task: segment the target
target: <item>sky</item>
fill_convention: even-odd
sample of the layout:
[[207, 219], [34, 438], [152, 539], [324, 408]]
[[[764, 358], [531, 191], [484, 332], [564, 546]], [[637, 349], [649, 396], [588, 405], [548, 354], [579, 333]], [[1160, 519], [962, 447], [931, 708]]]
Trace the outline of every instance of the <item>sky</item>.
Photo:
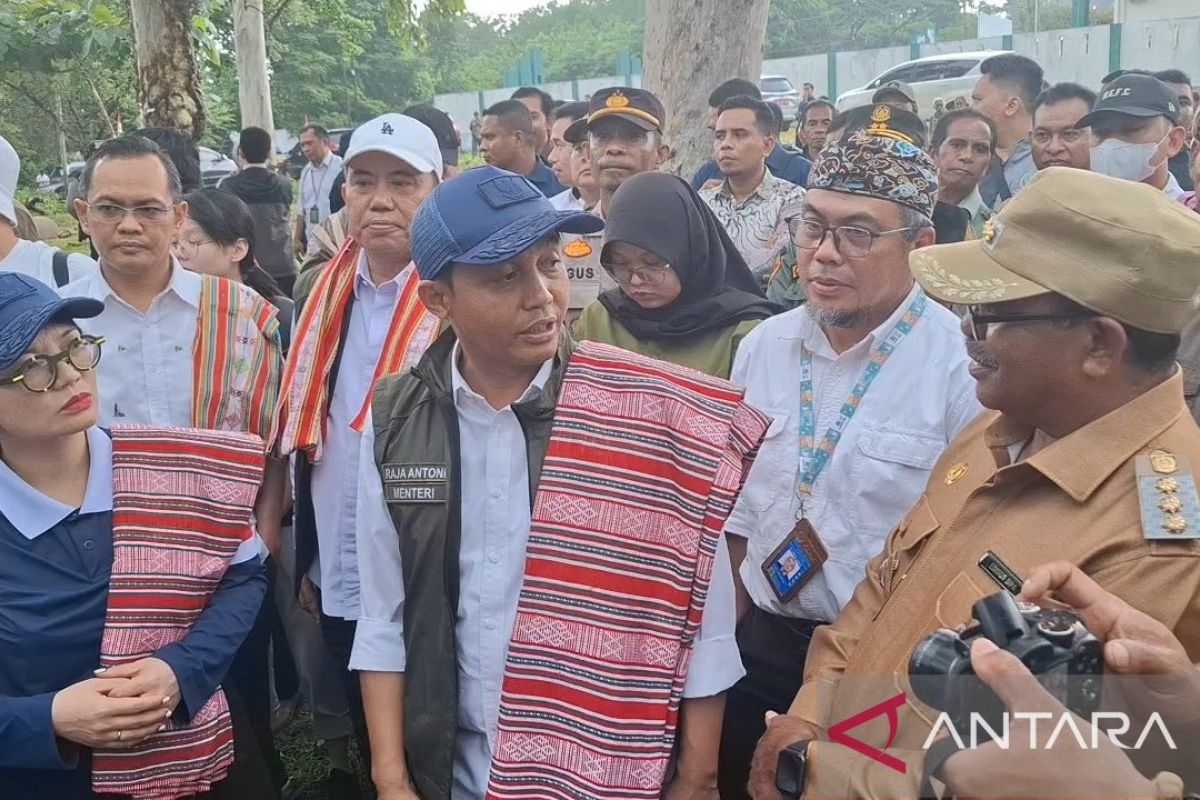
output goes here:
[[466, 0], [465, 4], [468, 11], [484, 17], [502, 14], [516, 14], [535, 6], [544, 4], [548, 0]]

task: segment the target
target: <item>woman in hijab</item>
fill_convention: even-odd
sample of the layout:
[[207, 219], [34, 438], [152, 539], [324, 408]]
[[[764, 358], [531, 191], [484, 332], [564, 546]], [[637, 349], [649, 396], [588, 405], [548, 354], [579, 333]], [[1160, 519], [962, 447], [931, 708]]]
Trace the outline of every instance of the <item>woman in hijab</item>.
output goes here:
[[576, 332], [577, 339], [603, 342], [728, 379], [738, 344], [760, 321], [782, 310], [766, 300], [756, 280], [718, 219], [686, 181], [668, 173], [650, 172], [628, 179], [615, 194], [606, 219], [605, 243], [600, 262], [619, 287], [605, 292], [582, 312]]

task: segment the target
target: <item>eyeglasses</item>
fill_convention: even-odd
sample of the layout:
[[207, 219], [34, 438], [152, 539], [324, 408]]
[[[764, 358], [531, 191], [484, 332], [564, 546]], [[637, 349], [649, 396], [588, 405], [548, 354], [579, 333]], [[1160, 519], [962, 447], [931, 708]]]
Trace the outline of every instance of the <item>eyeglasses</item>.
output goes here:
[[648, 285], [660, 285], [672, 269], [669, 264], [649, 265], [633, 268], [623, 266], [615, 266], [608, 264], [601, 264], [619, 285], [627, 285], [632, 284], [633, 278], [637, 277], [640, 283]]
[[995, 323], [1022, 323], [1077, 319], [1100, 316], [1094, 312], [1087, 310], [1035, 313], [984, 313], [978, 305], [967, 306], [967, 311], [964, 317], [969, 337], [974, 341], [981, 342], [986, 340], [990, 332], [991, 325]]
[[129, 208], [118, 205], [105, 203], [89, 204], [87, 211], [89, 217], [99, 222], [112, 224], [121, 222], [127, 214], [132, 214], [139, 222], [156, 224], [164, 222], [175, 209], [174, 205], [166, 207], [148, 205]]
[[199, 252], [200, 247], [207, 244], [213, 243], [212, 240], [204, 239], [194, 239], [182, 238], [173, 243], [172, 247], [177, 257], [185, 261], [188, 261], [196, 258]]
[[79, 373], [90, 371], [99, 363], [101, 355], [101, 346], [105, 340], [101, 337], [81, 336], [66, 349], [56, 355], [48, 356], [41, 355], [33, 356], [25, 361], [21, 371], [14, 375], [0, 380], [0, 386], [19, 384], [31, 392], [42, 393], [52, 390], [57, 382], [60, 363], [66, 361]]
[[795, 217], [787, 220], [793, 243], [797, 248], [805, 250], [814, 250], [820, 247], [829, 233], [833, 234], [834, 247], [846, 258], [861, 258], [869, 254], [876, 238], [918, 229], [912, 226], [877, 232], [854, 226], [825, 226], [814, 220]]

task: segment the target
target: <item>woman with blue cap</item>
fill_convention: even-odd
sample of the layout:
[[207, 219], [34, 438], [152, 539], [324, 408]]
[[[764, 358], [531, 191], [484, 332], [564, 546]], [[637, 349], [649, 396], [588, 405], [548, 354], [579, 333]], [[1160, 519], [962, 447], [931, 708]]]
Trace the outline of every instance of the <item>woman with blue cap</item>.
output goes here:
[[74, 320], [98, 316], [104, 305], [89, 298], [62, 299], [46, 285], [26, 275], [0, 272], [0, 797], [82, 800], [96, 793], [140, 798], [219, 797], [260, 786], [251, 759], [234, 766], [234, 730], [228, 702], [219, 683], [262, 603], [265, 585], [250, 516], [263, 465], [262, 440], [246, 434], [145, 427], [97, 428], [96, 368], [104, 339], [82, 334]]
[[413, 369], [378, 381], [359, 456], [363, 464], [356, 515], [361, 608], [350, 666], [360, 673], [377, 790], [391, 800], [556, 797], [716, 797], [716, 759], [726, 690], [744, 674], [736, 647], [733, 577], [721, 530], [767, 420], [741, 402], [742, 391], [728, 382], [593, 341], [575, 346], [564, 330], [570, 283], [559, 253], [559, 233], [595, 233], [603, 223], [587, 213], [558, 210], [524, 177], [490, 167], [466, 172], [436, 188], [415, 217], [410, 234], [423, 304], [449, 326]]

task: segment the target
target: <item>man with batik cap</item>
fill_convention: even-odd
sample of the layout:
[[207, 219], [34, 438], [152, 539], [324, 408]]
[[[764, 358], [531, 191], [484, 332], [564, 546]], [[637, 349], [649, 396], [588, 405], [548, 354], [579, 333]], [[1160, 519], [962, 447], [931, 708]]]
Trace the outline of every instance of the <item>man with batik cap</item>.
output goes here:
[[564, 330], [569, 280], [558, 253], [559, 233], [598, 231], [602, 221], [584, 212], [558, 211], [523, 177], [491, 167], [469, 171], [435, 190], [411, 226], [422, 301], [450, 327], [413, 370], [383, 379], [377, 386], [360, 458], [374, 463], [360, 482], [358, 524], [363, 606], [351, 666], [360, 671], [370, 728], [376, 788], [388, 799], [465, 800], [484, 797], [658, 797], [674, 762], [676, 766], [666, 797], [713, 797], [724, 691], [743, 674], [736, 650], [733, 579], [720, 530], [767, 420], [741, 402], [742, 391], [729, 383], [602, 344], [573, 345]]
[[721, 797], [744, 798], [750, 760], [767, 712], [785, 712], [799, 689], [810, 638], [838, 616], [889, 531], [918, 498], [940, 453], [979, 411], [956, 317], [915, 285], [907, 264], [911, 252], [934, 243], [932, 215], [938, 191], [936, 165], [893, 118], [904, 113], [883, 105], [874, 107], [869, 125], [826, 147], [814, 164], [802, 214], [790, 221], [799, 281], [809, 301], [803, 306], [764, 321], [741, 342], [730, 379], [747, 388], [746, 401], [772, 415], [773, 423], [726, 528], [741, 587], [738, 641], [747, 675], [729, 694], [722, 740]]
[[[1108, 591], [1167, 626], [1186, 650], [1190, 662], [1200, 660], [1200, 508], [1195, 489], [1195, 469], [1200, 460], [1200, 433], [1185, 404], [1176, 356], [1180, 333], [1196, 314], [1191, 300], [1200, 286], [1200, 218], [1151, 187], [1070, 168], [1055, 167], [1042, 171], [996, 215], [982, 239], [912, 252], [912, 272], [933, 299], [969, 307], [962, 328], [979, 399], [987, 408], [938, 458], [924, 494], [894, 529], [835, 623], [818, 631], [809, 648], [803, 686], [786, 716], [773, 718], [755, 756], [752, 785], [757, 800], [775, 799], [776, 767], [802, 768], [798, 795], [808, 798], [917, 797], [922, 776], [947, 780], [961, 797], [984, 797], [991, 789], [978, 781], [992, 749], [925, 750], [938, 712], [916, 699], [908, 675], [913, 647], [936, 628], [958, 628], [970, 620], [974, 603], [999, 591], [1016, 591], [1037, 565], [1058, 559], [1076, 565]], [[902, 694], [908, 698], [849, 733], [867, 748], [887, 751], [891, 767], [829, 740], [829, 726]], [[1071, 773], [1070, 787], [1048, 786], [1035, 795], [1023, 787], [1016, 797], [1117, 797], [1112, 776]], [[909, 457], [910, 451], [899, 445], [885, 457]], [[1100, 732], [1084, 730], [1081, 741]]]
[[591, 98], [588, 116], [573, 123], [563, 136], [570, 143], [588, 141], [593, 174], [600, 191], [600, 201], [595, 212], [603, 218], [613, 195], [623, 182], [634, 175], [659, 169], [671, 156], [671, 149], [663, 140], [666, 111], [658, 98], [648, 90], [620, 87], [599, 90]]

